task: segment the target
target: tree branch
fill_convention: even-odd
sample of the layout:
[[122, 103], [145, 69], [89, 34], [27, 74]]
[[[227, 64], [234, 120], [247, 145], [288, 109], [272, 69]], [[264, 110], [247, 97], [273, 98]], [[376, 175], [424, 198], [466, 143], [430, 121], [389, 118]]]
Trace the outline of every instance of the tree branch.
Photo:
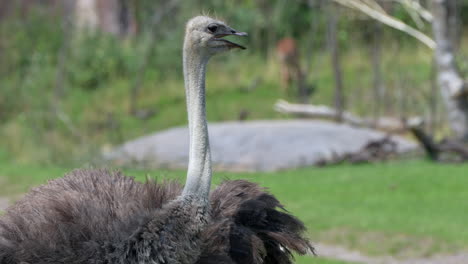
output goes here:
[[384, 12], [380, 11], [367, 4], [370, 1], [374, 2], [373, 6], [379, 4], [372, 0], [365, 0], [365, 3], [361, 0], [332, 0], [342, 5], [356, 10], [361, 12], [378, 21], [387, 25], [403, 32], [415, 38], [424, 44], [431, 49], [435, 49], [436, 45], [435, 41], [428, 36], [422, 32], [389, 15]]
[[[274, 107], [277, 112], [305, 116], [314, 118], [335, 119], [339, 112], [335, 109], [324, 105], [295, 104], [292, 104], [284, 100], [278, 100]], [[365, 126], [365, 121], [362, 119], [348, 112], [342, 112], [342, 120], [346, 123], [357, 126]]]
[[[275, 105], [274, 108], [277, 112], [310, 118], [323, 119], [336, 120], [336, 116], [338, 113], [336, 109], [323, 105], [297, 104], [290, 103], [284, 100], [278, 100]], [[346, 111], [343, 114], [343, 122], [353, 126], [361, 127], [374, 128], [385, 131], [399, 132], [407, 130], [406, 123], [408, 121], [392, 117], [381, 117], [376, 120], [372, 118], [363, 118]], [[411, 121], [421, 119], [420, 117], [414, 116], [407, 119]]]

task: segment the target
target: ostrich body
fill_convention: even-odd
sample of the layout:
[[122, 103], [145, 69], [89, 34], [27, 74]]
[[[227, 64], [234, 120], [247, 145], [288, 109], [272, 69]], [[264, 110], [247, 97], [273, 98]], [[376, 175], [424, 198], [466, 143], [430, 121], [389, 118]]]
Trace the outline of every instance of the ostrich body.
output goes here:
[[301, 235], [305, 229], [301, 222], [284, 211], [278, 200], [256, 184], [241, 180], [225, 181], [210, 194], [211, 176], [211, 161], [205, 109], [205, 71], [209, 58], [216, 54], [235, 48], [245, 48], [222, 38], [229, 35], [246, 36], [220, 21], [200, 15], [187, 22], [183, 53], [184, 73], [190, 136], [189, 163], [185, 188], [174, 182], [153, 183], [140, 183], [120, 173], [103, 170], [76, 170], [60, 178], [33, 189], [21, 200], [7, 210], [5, 215], [0, 216], [0, 264], [46, 264], [57, 263], [82, 264], [86, 263], [97, 264], [105, 263], [138, 264], [146, 263], [159, 264], [261, 264], [291, 264], [291, 250], [304, 254], [313, 250], [308, 241]]

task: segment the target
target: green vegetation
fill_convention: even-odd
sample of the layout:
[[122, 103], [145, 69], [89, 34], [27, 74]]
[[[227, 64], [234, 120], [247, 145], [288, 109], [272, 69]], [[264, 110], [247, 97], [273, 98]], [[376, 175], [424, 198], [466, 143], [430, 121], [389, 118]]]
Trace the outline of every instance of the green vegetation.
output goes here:
[[[13, 13], [0, 22], [0, 52], [2, 59], [0, 66], [0, 136], [8, 139], [0, 148], [11, 160], [25, 164], [57, 164], [68, 166], [96, 160], [103, 150], [139, 136], [170, 127], [186, 123], [185, 104], [181, 68], [181, 46], [184, 22], [193, 15], [212, 10], [238, 28], [249, 32], [250, 36], [244, 43], [250, 49], [217, 58], [211, 63], [208, 75], [208, 116], [211, 121], [237, 120], [241, 112], [248, 113], [247, 119], [288, 118], [273, 111], [273, 103], [280, 98], [295, 100], [292, 92], [282, 92], [279, 83], [279, 67], [275, 52], [276, 41], [283, 37], [292, 36], [298, 40], [303, 65], [309, 62], [308, 83], [315, 91], [309, 101], [315, 104], [332, 105], [334, 82], [326, 42], [326, 17], [320, 8], [308, 9], [304, 1], [294, 2], [283, 8], [285, 1], [271, 1], [271, 6], [262, 6], [259, 1], [243, 1], [236, 3], [203, 0], [196, 4], [186, 4], [171, 16], [167, 17], [155, 29], [148, 26], [154, 5], [162, 5], [163, 1], [142, 1], [136, 16], [141, 27], [137, 35], [124, 39], [102, 33], [93, 35], [81, 34], [68, 35], [69, 29], [62, 30], [58, 27], [61, 15], [42, 6], [30, 10], [27, 16]], [[382, 104], [383, 114], [397, 116], [426, 115], [429, 103], [432, 53], [408, 36], [387, 28], [383, 28], [382, 67], [386, 89], [385, 100]], [[362, 29], [374, 21], [355, 20], [354, 13], [346, 9], [340, 10], [340, 39], [347, 109], [359, 115], [371, 116], [376, 103], [372, 94], [372, 71], [369, 41]], [[136, 103], [137, 109], [152, 110], [157, 113], [144, 121], [129, 113], [132, 89], [141, 77], [141, 84]], [[465, 38], [460, 45], [460, 66], [465, 73], [468, 68], [464, 59], [468, 51]], [[395, 15], [408, 22], [412, 20], [401, 10], [395, 10]], [[64, 44], [66, 39], [70, 39], [69, 48]], [[59, 61], [65, 61], [60, 70]], [[156, 41], [151, 43], [152, 36], [156, 36]], [[276, 19], [266, 23], [271, 16]]]
[[[243, 178], [257, 182], [269, 188], [284, 204], [290, 211], [304, 221], [308, 227], [312, 241], [342, 245], [376, 255], [388, 254], [405, 257], [425, 256], [442, 252], [452, 252], [468, 248], [468, 231], [465, 224], [468, 217], [467, 192], [468, 180], [466, 173], [468, 165], [440, 165], [422, 161], [401, 161], [380, 164], [359, 166], [343, 165], [326, 168], [312, 168], [276, 173], [215, 173], [215, 184], [226, 178], [230, 179]], [[0, 195], [14, 196], [25, 191], [30, 187], [43, 183], [49, 179], [60, 176], [69, 169], [62, 168], [22, 166], [4, 162], [0, 167]], [[142, 181], [148, 172], [152, 177], [184, 179], [184, 172], [164, 171], [149, 171], [128, 170], [126, 174], [135, 176]]]
[[[146, 120], [141, 120], [128, 113], [130, 101], [130, 89], [135, 81], [134, 74], [99, 77], [101, 83], [98, 88], [91, 89], [87, 86], [68, 84], [66, 96], [62, 98], [59, 105], [66, 119], [57, 117], [52, 110], [52, 106], [57, 100], [50, 96], [53, 92], [53, 79], [42, 82], [35, 80], [55, 74], [52, 72], [45, 73], [44, 61], [40, 60], [30, 67], [36, 76], [30, 83], [24, 83], [27, 87], [11, 90], [11, 97], [18, 96], [13, 106], [23, 108], [15, 110], [0, 126], [0, 134], [9, 139], [2, 147], [17, 161], [25, 163], [42, 163], [67, 165], [89, 161], [103, 148], [159, 130], [186, 123], [186, 116], [183, 83], [180, 71], [161, 76], [157, 69], [147, 69], [138, 99], [138, 109], [155, 110], [157, 114]], [[256, 119], [289, 118], [274, 111], [272, 106], [280, 98], [295, 99], [290, 95], [284, 93], [279, 86], [279, 66], [274, 58], [266, 59], [254, 55], [257, 51], [236, 52], [214, 60], [209, 67], [207, 85], [208, 115], [209, 121], [237, 120], [243, 111], [248, 113], [247, 119]], [[392, 65], [394, 54], [389, 54], [385, 59], [389, 92], [386, 110], [388, 114], [400, 115], [422, 112], [428, 107], [424, 96], [417, 91], [410, 89], [404, 91], [396, 89], [402, 82], [399, 78], [406, 77], [404, 83], [407, 88], [417, 86], [429, 91], [430, 56], [428, 50], [402, 49], [397, 55], [408, 70], [403, 71]], [[344, 77], [346, 82], [347, 104], [349, 110], [365, 116], [369, 116], [371, 105], [360, 103], [364, 101], [372, 102], [370, 65], [364, 58], [365, 52], [356, 49], [344, 55]], [[311, 98], [312, 103], [331, 105], [333, 96], [333, 78], [327, 53], [315, 56], [308, 82], [315, 85], [317, 91]], [[397, 104], [401, 92], [411, 94], [405, 104]], [[415, 53], [412, 60], [403, 59], [408, 53]], [[132, 47], [121, 47], [123, 54]]]

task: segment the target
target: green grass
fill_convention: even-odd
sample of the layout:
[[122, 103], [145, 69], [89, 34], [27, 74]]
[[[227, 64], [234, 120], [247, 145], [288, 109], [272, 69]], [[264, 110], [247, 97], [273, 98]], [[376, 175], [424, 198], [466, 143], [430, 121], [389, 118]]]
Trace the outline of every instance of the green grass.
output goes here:
[[[275, 173], [216, 173], [214, 182], [218, 183], [223, 179], [231, 179], [244, 178], [258, 183], [269, 188], [284, 204], [292, 213], [298, 216], [306, 223], [313, 241], [338, 244], [376, 255], [387, 254], [406, 257], [426, 256], [437, 252], [450, 252], [468, 249], [468, 230], [465, 225], [468, 218], [468, 165], [435, 164], [424, 161], [400, 161], [380, 164], [355, 166], [343, 165], [325, 168], [311, 168]], [[4, 162], [0, 169], [0, 194], [10, 196], [24, 192], [30, 187], [43, 183], [47, 180], [61, 175], [70, 169], [65, 168], [20, 166]], [[176, 178], [183, 179], [185, 173], [176, 171], [150, 171], [126, 170], [127, 174], [136, 176], [141, 181], [147, 173], [158, 178]], [[301, 259], [300, 263], [310, 263], [305, 259]]]
[[308, 256], [302, 256], [300, 257], [296, 257], [296, 264], [359, 264], [355, 262], [352, 262], [354, 263], [334, 260], [322, 258], [312, 258]]

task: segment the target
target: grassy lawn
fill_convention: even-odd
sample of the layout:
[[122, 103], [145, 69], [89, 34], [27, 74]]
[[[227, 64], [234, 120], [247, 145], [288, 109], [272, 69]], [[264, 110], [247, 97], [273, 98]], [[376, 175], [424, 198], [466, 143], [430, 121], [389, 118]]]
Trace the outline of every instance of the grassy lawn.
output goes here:
[[[424, 256], [441, 252], [451, 252], [468, 249], [468, 230], [466, 224], [468, 217], [468, 165], [440, 165], [422, 161], [401, 161], [381, 164], [356, 166], [344, 165], [325, 168], [312, 168], [276, 173], [216, 173], [214, 182], [218, 183], [223, 179], [246, 178], [269, 188], [286, 206], [292, 212], [300, 217], [308, 227], [313, 241], [338, 244], [376, 255], [386, 254], [409, 257]], [[15, 196], [24, 192], [30, 187], [42, 183], [51, 178], [58, 177], [70, 169], [47, 167], [46, 168], [25, 166], [3, 163], [0, 169], [0, 196]], [[176, 171], [148, 171], [126, 170], [127, 174], [136, 176], [140, 180], [144, 179], [146, 174], [159, 178], [183, 178], [184, 173]], [[317, 259], [306, 258], [298, 258], [298, 263], [340, 263]]]

